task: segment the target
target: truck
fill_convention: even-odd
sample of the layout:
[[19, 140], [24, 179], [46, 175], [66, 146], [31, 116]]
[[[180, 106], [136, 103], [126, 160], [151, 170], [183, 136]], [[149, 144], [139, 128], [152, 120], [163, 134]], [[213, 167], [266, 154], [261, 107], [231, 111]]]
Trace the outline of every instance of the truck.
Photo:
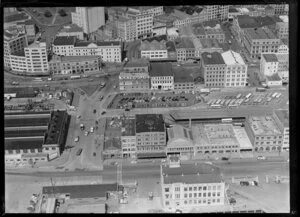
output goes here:
[[52, 81], [53, 79], [50, 77], [47, 78], [48, 81]]
[[82, 77], [79, 75], [74, 75], [69, 78], [71, 79], [80, 79]]
[[281, 95], [281, 93], [278, 93], [276, 96], [276, 98], [279, 98]]
[[221, 99], [218, 99], [215, 103], [215, 104], [219, 104], [221, 101]]
[[231, 99], [227, 99], [229, 100], [226, 100], [225, 105], [228, 105], [230, 103]]
[[105, 87], [106, 83], [105, 82], [101, 82], [100, 85], [101, 88]]

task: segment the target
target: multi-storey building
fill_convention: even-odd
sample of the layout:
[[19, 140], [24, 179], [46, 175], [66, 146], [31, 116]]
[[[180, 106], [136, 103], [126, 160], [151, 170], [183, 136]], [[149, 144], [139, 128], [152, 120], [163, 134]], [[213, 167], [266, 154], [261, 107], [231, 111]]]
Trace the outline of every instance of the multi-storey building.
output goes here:
[[287, 110], [282, 109], [278, 110], [274, 110], [274, 112], [273, 117], [276, 122], [278, 125], [280, 129], [283, 133], [283, 140], [282, 149], [285, 150], [289, 150], [289, 111]]
[[178, 34], [179, 30], [177, 28], [173, 27], [172, 28], [168, 28], [167, 31], [167, 36], [168, 40], [174, 40], [178, 38], [179, 36], [179, 32]]
[[46, 47], [46, 43], [42, 42], [36, 42], [29, 45], [29, 46], [24, 49], [25, 54], [27, 63], [27, 69], [26, 71], [30, 73], [48, 73], [48, 55]]
[[278, 52], [276, 53], [281, 54], [289, 54], [288, 40], [286, 39], [281, 39], [281, 42], [278, 48]]
[[65, 37], [67, 36], [60, 36], [55, 39], [53, 43], [53, 53], [58, 55], [69, 56], [101, 56], [102, 61], [107, 62], [121, 62], [122, 46], [120, 41], [84, 41], [76, 40], [76, 36]]
[[234, 7], [230, 7], [228, 13], [228, 19], [229, 21], [233, 21], [234, 17], [239, 16], [237, 15], [241, 15], [241, 12]]
[[217, 39], [213, 39], [206, 38], [202, 39], [199, 39], [200, 47], [198, 50], [199, 50], [199, 56], [202, 53], [206, 52], [210, 53], [213, 52], [217, 52], [222, 53], [223, 51], [223, 49], [221, 48], [219, 43]]
[[192, 74], [189, 73], [187, 69], [179, 67], [175, 67], [177, 68], [173, 68], [174, 74], [174, 91], [178, 93], [184, 92], [189, 93], [187, 92], [192, 92], [194, 89], [194, 79], [192, 75]]
[[289, 54], [287, 53], [288, 54], [283, 54], [277, 53], [276, 56], [278, 60], [278, 74], [282, 80], [284, 82], [288, 82], [289, 80]]
[[226, 65], [221, 54], [217, 52], [209, 53], [205, 52], [201, 54], [201, 68], [204, 74], [204, 79], [206, 88], [207, 87], [224, 87], [225, 83], [225, 79]]
[[3, 18], [4, 24], [4, 29], [8, 28], [8, 27], [16, 25], [19, 22], [26, 22], [24, 21], [28, 20], [32, 18], [24, 12], [16, 12], [18, 13], [13, 13], [7, 16], [4, 16], [4, 20]]
[[271, 5], [274, 7], [275, 11], [275, 15], [284, 15], [288, 14], [285, 12], [288, 12], [288, 4], [274, 4], [276, 5]]
[[149, 72], [151, 84], [151, 89], [154, 90], [174, 90], [174, 75], [171, 63], [154, 63], [150, 64], [150, 72]]
[[16, 53], [24, 52], [24, 48], [28, 46], [28, 43], [26, 34], [23, 32], [19, 32], [17, 29], [9, 31], [7, 30], [4, 31], [4, 66], [8, 68], [10, 67], [10, 57], [11, 53], [13, 55]]
[[120, 17], [126, 17], [127, 15], [127, 9], [128, 11], [127, 7], [109, 7], [108, 9], [107, 7], [107, 12], [109, 21], [115, 21]]
[[148, 60], [161, 59], [167, 59], [168, 57], [168, 52], [165, 41], [158, 41], [154, 40], [150, 42], [147, 40], [146, 40], [141, 43], [141, 48], [140, 46], [141, 52], [141, 58], [150, 59]]
[[121, 134], [122, 153], [122, 157], [125, 158], [129, 157], [130, 158], [135, 158], [136, 156], [136, 137], [135, 132], [136, 132], [135, 128], [136, 122], [135, 124], [135, 119], [134, 117], [130, 117], [122, 120], [122, 126], [121, 130], [122, 136]]
[[208, 20], [218, 19], [223, 21], [228, 19], [229, 5], [212, 5], [208, 6], [204, 6], [206, 7]]
[[217, 20], [212, 20], [202, 23], [194, 24], [193, 27], [193, 31], [197, 38], [202, 39], [206, 39], [204, 38], [211, 39], [217, 39], [219, 43], [224, 43], [225, 39], [225, 34]]
[[105, 25], [105, 16], [104, 7], [76, 7], [76, 12], [72, 12], [71, 14], [72, 18], [72, 23], [77, 25], [83, 29], [84, 33], [89, 34], [94, 32], [98, 30], [101, 26]]
[[195, 58], [195, 47], [191, 39], [187, 37], [182, 37], [175, 40], [175, 44], [177, 56], [177, 61], [186, 61], [186, 60]]
[[11, 55], [9, 56], [10, 60], [10, 69], [14, 71], [22, 72], [26, 72], [27, 70], [27, 61], [24, 51], [16, 53], [13, 55]]
[[148, 61], [144, 59], [132, 59], [130, 60], [124, 64], [123, 69], [126, 72], [149, 72], [149, 61]]
[[101, 60], [100, 56], [61, 56], [53, 55], [51, 60], [48, 62], [49, 66], [49, 72], [52, 74], [77, 74], [96, 71], [99, 71], [101, 66]]
[[35, 38], [37, 34], [38, 30], [37, 26], [36, 25], [32, 19], [28, 20], [22, 22], [18, 22], [17, 25], [23, 26], [25, 30], [27, 37], [28, 41], [30, 42], [34, 41]]
[[138, 10], [139, 10], [139, 14], [153, 14], [153, 16], [158, 16], [163, 14], [163, 6], [141, 6], [137, 7], [133, 7]]
[[289, 25], [288, 16], [286, 15], [284, 16], [280, 16], [280, 20], [281, 18], [282, 22], [276, 22], [276, 33], [278, 38], [283, 39], [288, 39], [289, 37]]
[[271, 76], [277, 73], [278, 71], [278, 60], [276, 54], [271, 53], [269, 54], [263, 54], [261, 55], [260, 66], [260, 72], [262, 76]]
[[126, 17], [117, 17], [119, 18], [115, 21], [117, 26], [118, 37], [122, 39], [123, 40], [128, 41], [132, 41], [136, 39], [137, 38], [136, 27], [136, 20], [134, 19], [130, 19]]
[[136, 138], [137, 154], [137, 158], [165, 157], [166, 137], [165, 126], [164, 122], [163, 115], [159, 114], [136, 114]]
[[174, 13], [174, 16], [178, 19], [174, 20], [173, 25], [176, 28], [180, 28], [184, 26], [189, 25], [192, 23], [192, 16], [179, 10], [175, 9], [173, 15]]
[[135, 19], [136, 21], [136, 32], [137, 36], [135, 37], [139, 38], [141, 37], [144, 38], [146, 36], [150, 36], [152, 34], [153, 28], [153, 14], [149, 13], [151, 14], [146, 14], [136, 15]]
[[220, 169], [211, 165], [207, 164], [196, 164], [184, 164], [176, 166], [161, 165], [161, 176], [162, 204], [164, 208], [169, 211], [175, 211], [175, 209], [179, 209], [183, 210], [195, 208], [198, 208], [202, 206], [208, 206], [225, 205], [225, 184], [221, 177]]
[[166, 35], [167, 32], [166, 23], [160, 22], [155, 21], [153, 27], [153, 36]]
[[150, 88], [150, 83], [149, 85], [150, 80], [149, 73], [147, 72], [121, 72], [119, 76], [119, 87], [121, 92], [130, 92], [148, 91]]
[[62, 30], [59, 32], [58, 32], [57, 36], [75, 36], [77, 39], [82, 40], [84, 39], [84, 35], [83, 30], [82, 28], [75, 24], [71, 24], [71, 25], [64, 26]]
[[231, 50], [228, 51], [221, 54], [226, 65], [225, 80], [225, 87], [241, 87], [246, 86], [247, 70], [247, 66], [244, 61], [240, 54], [235, 52]]
[[266, 28], [257, 28], [253, 29], [245, 29], [245, 38], [244, 43], [245, 47], [248, 52], [249, 56], [254, 59], [260, 57], [262, 53], [276, 53], [278, 52], [278, 48], [281, 42], [280, 41], [272, 32], [270, 29]]
[[283, 134], [272, 116], [250, 116], [246, 122], [245, 123], [245, 129], [252, 144], [255, 152], [271, 152], [280, 151], [282, 148]]

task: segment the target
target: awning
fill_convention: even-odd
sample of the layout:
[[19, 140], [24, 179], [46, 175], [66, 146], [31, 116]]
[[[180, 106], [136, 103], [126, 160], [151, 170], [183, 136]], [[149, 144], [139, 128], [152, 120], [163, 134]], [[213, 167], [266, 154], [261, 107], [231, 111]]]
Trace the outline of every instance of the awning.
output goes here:
[[161, 152], [155, 153], [152, 152], [148, 153], [138, 153], [137, 156], [138, 159], [145, 158], [166, 158], [166, 154], [165, 152]]

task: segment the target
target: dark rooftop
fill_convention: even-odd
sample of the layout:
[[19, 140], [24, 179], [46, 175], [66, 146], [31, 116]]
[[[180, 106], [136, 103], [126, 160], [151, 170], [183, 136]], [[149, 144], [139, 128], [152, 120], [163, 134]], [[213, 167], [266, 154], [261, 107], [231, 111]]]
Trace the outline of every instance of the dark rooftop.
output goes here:
[[265, 26], [274, 25], [277, 23], [275, 22], [282, 22], [280, 18], [278, 16], [274, 16], [256, 17], [252, 17], [248, 15], [238, 15], [237, 17], [240, 28], [257, 28]]
[[112, 138], [107, 140], [106, 140], [104, 144], [103, 150], [106, 151], [121, 151], [122, 145], [120, 139], [116, 138]]
[[76, 36], [58, 36], [58, 38], [57, 36], [53, 42], [53, 45], [61, 46], [62, 45], [75, 45], [76, 40]]
[[135, 67], [144, 67], [149, 66], [149, 61], [145, 59], [132, 59], [128, 61], [124, 66], [124, 68]]
[[162, 114], [137, 114], [136, 117], [136, 133], [151, 132], [165, 132], [165, 126], [163, 116]]
[[170, 52], [176, 52], [176, 50], [175, 45], [173, 41], [167, 41], [166, 43], [167, 51]]
[[190, 82], [194, 82], [194, 80], [192, 76], [192, 72], [190, 73], [188, 69], [179, 67], [175, 67], [173, 68], [174, 74], [174, 81], [175, 83]]
[[121, 133], [122, 131], [122, 136], [135, 136], [135, 128], [136, 122], [135, 124], [135, 119], [125, 119], [123, 120], [122, 121], [122, 128]]
[[29, 138], [31, 139], [21, 139], [23, 140], [17, 139], [6, 139], [5, 142], [5, 150], [12, 150], [29, 149], [38, 149], [42, 148], [43, 142], [43, 138], [39, 138], [33, 139]]
[[49, 118], [38, 117], [34, 118], [21, 118], [5, 119], [4, 127], [22, 127], [39, 126], [47, 126], [48, 122], [49, 122]]
[[159, 42], [163, 40], [167, 41], [167, 35], [159, 35], [161, 36], [157, 36], [149, 38], [143, 40], [141, 41], [146, 41], [151, 42], [155, 40]]
[[18, 137], [28, 137], [39, 136], [43, 136], [46, 131], [47, 130], [36, 129], [38, 130], [6, 130], [4, 134], [5, 138]]
[[263, 56], [267, 63], [268, 62], [278, 62], [277, 56], [274, 54], [263, 54]]
[[202, 23], [204, 27], [215, 27], [218, 23], [220, 26], [220, 21], [215, 19], [212, 20], [206, 21], [205, 21]]
[[37, 115], [42, 114], [49, 114], [49, 111], [36, 111], [38, 112], [32, 111], [25, 112], [21, 111], [23, 112], [9, 112], [5, 113], [5, 116], [16, 115], [28, 115], [33, 114]]
[[184, 6], [179, 9], [179, 10], [186, 13], [190, 15], [193, 15], [196, 11], [196, 13], [200, 13], [203, 9], [204, 8], [200, 8], [196, 6]]
[[286, 109], [278, 109], [280, 110], [275, 110], [275, 113], [278, 118], [282, 123], [284, 126], [285, 127], [289, 127], [289, 111]]
[[19, 14], [15, 14], [4, 17], [4, 22], [6, 23], [18, 21], [27, 19], [29, 18], [27, 14], [23, 13], [17, 13]]
[[200, 164], [183, 164], [179, 167], [177, 167], [171, 168], [166, 165], [162, 165], [162, 170], [164, 181], [165, 184], [178, 183], [185, 183], [189, 184], [198, 183], [221, 183], [220, 169], [217, 167], [207, 164], [202, 164], [204, 163]]
[[234, 13], [239, 11], [235, 8], [234, 7], [230, 7], [229, 10], [229, 12]]
[[107, 184], [87, 185], [78, 185], [58, 186], [49, 186], [43, 187], [42, 192], [44, 194], [70, 194], [70, 199], [89, 198], [106, 197], [106, 192], [111, 192], [118, 191], [118, 187], [117, 183], [113, 183], [115, 184]]
[[171, 63], [151, 63], [150, 66], [150, 76], [154, 77], [159, 76], [173, 76], [173, 72]]
[[51, 115], [51, 119], [48, 125], [48, 130], [45, 136], [45, 140], [44, 145], [51, 144], [58, 144], [60, 136], [61, 136], [63, 129], [65, 121], [68, 115], [67, 111], [53, 111]]
[[225, 63], [221, 54], [217, 52], [210, 53], [206, 52], [205, 52], [201, 54], [201, 56], [203, 60], [205, 65], [224, 64], [225, 64]]
[[73, 46], [78, 47], [85, 47], [93, 43], [97, 45], [98, 46], [116, 46], [121, 45], [121, 42], [119, 41], [76, 41], [75, 45]]

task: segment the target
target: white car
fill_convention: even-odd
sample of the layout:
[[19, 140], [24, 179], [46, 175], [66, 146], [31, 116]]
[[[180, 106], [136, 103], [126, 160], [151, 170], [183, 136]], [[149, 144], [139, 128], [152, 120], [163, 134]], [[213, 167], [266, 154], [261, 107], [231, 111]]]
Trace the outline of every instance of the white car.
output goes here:
[[87, 131], [85, 131], [84, 135], [87, 136], [88, 136], [89, 132]]
[[79, 136], [77, 136], [74, 141], [77, 142], [79, 141]]
[[130, 162], [133, 164], [136, 164], [138, 162], [134, 160]]
[[94, 127], [91, 127], [90, 130], [91, 133], [95, 132], [94, 131]]
[[266, 160], [266, 157], [264, 156], [259, 156], [258, 155], [257, 160]]

